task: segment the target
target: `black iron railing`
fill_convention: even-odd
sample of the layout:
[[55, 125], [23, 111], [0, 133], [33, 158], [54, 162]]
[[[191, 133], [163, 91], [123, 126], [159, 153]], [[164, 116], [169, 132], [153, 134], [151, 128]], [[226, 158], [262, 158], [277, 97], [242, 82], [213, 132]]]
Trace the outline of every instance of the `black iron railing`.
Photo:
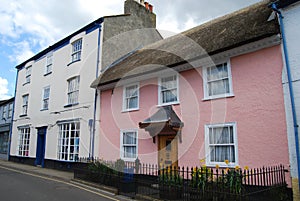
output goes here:
[[267, 167], [251, 169], [229, 168], [212, 168], [204, 166], [200, 167], [169, 167], [147, 164], [141, 164], [138, 162], [132, 163], [128, 163], [120, 161], [116, 162], [100, 161], [94, 161], [87, 164], [86, 168], [75, 169], [74, 174], [74, 178], [87, 180], [105, 185], [114, 187], [118, 189], [120, 193], [131, 193], [130, 196], [142, 195], [153, 198], [167, 200], [284, 200], [287, 196], [285, 190], [287, 185], [285, 179], [285, 175], [286, 171], [282, 165], [271, 167]]

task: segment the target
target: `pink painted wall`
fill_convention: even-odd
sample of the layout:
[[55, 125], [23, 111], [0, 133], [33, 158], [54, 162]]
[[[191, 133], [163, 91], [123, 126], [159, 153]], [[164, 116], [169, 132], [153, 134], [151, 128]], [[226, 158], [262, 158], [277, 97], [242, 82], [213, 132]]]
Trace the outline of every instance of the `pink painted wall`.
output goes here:
[[[288, 167], [288, 149], [283, 98], [283, 93], [281, 81], [282, 71], [283, 66], [280, 45], [255, 52], [235, 57], [230, 59], [234, 97], [220, 99], [216, 99], [211, 101], [203, 100], [203, 83], [201, 75], [202, 71], [201, 68], [186, 71], [180, 73], [179, 83], [180, 97], [180, 104], [172, 106], [173, 108], [184, 123], [184, 127], [182, 133], [182, 143], [178, 143], [179, 153], [179, 165], [190, 166], [200, 165], [200, 159], [205, 158], [204, 126], [208, 124], [230, 122], [236, 122], [237, 126], [238, 162], [241, 167], [248, 166], [252, 168], [264, 166], [282, 164]], [[157, 85], [158, 79], [157, 78], [140, 82], [140, 110], [131, 112], [122, 112], [122, 101], [123, 87], [118, 87], [113, 90], [108, 90], [101, 93], [101, 121], [100, 125], [101, 129], [100, 136], [100, 157], [109, 160], [114, 160], [120, 158], [120, 129], [129, 129], [138, 128], [138, 123], [157, 111], [158, 107], [158, 92]], [[138, 148], [139, 159], [145, 163], [157, 164], [157, 144], [153, 144], [152, 139], [146, 131], [142, 130], [138, 130], [139, 143]]]

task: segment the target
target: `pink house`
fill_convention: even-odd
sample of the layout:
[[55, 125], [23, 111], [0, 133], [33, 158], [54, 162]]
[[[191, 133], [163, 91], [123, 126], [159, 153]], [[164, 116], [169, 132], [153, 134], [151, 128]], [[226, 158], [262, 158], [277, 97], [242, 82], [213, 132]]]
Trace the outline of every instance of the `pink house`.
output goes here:
[[279, 26], [276, 19], [269, 20], [272, 10], [268, 8], [266, 3], [262, 2], [204, 24], [136, 51], [106, 70], [91, 86], [100, 89], [101, 96], [100, 109], [99, 157], [108, 160], [116, 160], [120, 158], [126, 161], [133, 161], [137, 158], [143, 163], [185, 166], [198, 166], [202, 164], [213, 167], [217, 165], [227, 167], [224, 161], [228, 160], [231, 167], [237, 166], [254, 168], [263, 166], [283, 164], [287, 169], [289, 165], [288, 147], [282, 84], [282, 74], [283, 64], [281, 52]]

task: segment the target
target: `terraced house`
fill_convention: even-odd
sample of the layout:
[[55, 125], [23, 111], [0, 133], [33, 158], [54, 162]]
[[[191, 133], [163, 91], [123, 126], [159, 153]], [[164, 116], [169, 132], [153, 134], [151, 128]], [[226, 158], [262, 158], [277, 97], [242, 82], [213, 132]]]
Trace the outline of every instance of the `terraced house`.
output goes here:
[[0, 101], [0, 158], [3, 159], [7, 160], [9, 155], [9, 145], [10, 133], [12, 124], [12, 120], [14, 103], [14, 98], [10, 98], [10, 99]]
[[17, 66], [18, 74], [16, 87], [14, 125], [13, 123], [10, 157], [12, 161], [20, 161], [25, 163], [49, 167], [69, 167], [81, 157], [91, 157], [98, 156], [99, 126], [98, 109], [99, 97], [95, 90], [90, 88], [90, 83], [113, 61], [137, 48], [161, 39], [160, 35], [155, 28], [156, 24], [156, 17], [149, 6], [146, 8], [143, 2], [127, 0], [124, 5], [124, 14], [99, 18], [32, 57]]
[[191, 167], [201, 165], [200, 161], [209, 167], [247, 167], [252, 168], [280, 164], [289, 169], [287, 130], [285, 118], [284, 97], [282, 85], [282, 74], [283, 64], [279, 23], [271, 8], [268, 7], [269, 1], [264, 1], [257, 4], [211, 21], [166, 39], [157, 42], [141, 49], [108, 68], [93, 82], [92, 87], [99, 89], [101, 98], [100, 111], [99, 156], [106, 160], [116, 160], [120, 158], [126, 161], [134, 161], [138, 158], [143, 163], [156, 164], [166, 166], [186, 166]]

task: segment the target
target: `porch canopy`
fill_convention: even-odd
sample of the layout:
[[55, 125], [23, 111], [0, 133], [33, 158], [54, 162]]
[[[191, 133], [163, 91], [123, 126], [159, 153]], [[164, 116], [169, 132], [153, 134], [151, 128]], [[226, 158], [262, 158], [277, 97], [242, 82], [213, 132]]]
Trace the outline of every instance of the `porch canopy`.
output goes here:
[[159, 110], [150, 117], [146, 119], [143, 122], [139, 122], [139, 128], [144, 129], [150, 134], [153, 139], [154, 144], [155, 142], [155, 136], [160, 135], [178, 135], [181, 143], [182, 140], [181, 135], [181, 131], [184, 124], [177, 115], [173, 109], [172, 106], [164, 106], [159, 108]]

